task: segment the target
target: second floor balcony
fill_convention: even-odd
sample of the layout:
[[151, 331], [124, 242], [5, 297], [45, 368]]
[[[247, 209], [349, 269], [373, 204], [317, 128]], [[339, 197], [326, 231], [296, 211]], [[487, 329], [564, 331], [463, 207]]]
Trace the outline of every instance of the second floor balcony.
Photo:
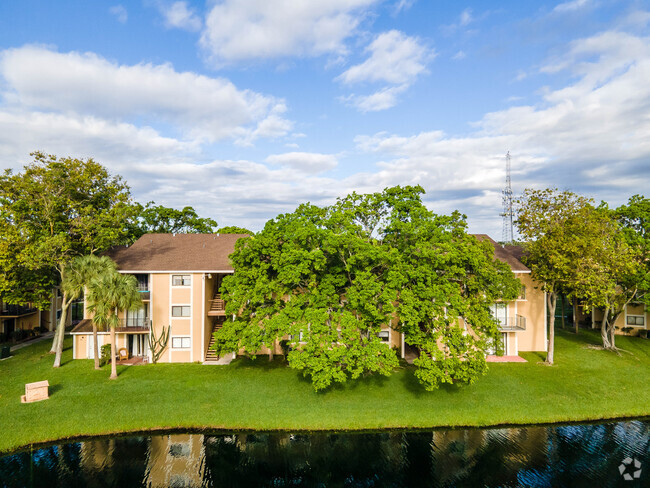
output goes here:
[[149, 332], [151, 325], [151, 320], [147, 317], [148, 318], [136, 317], [128, 317], [125, 319], [120, 319], [118, 327], [116, 328], [116, 332]]
[[503, 332], [514, 331], [522, 331], [526, 330], [526, 317], [519, 315], [514, 316], [516, 317], [499, 318], [499, 330]]
[[0, 308], [0, 316], [7, 318], [19, 317], [32, 314], [37, 312], [39, 310], [37, 308], [29, 306], [13, 305], [3, 304]]

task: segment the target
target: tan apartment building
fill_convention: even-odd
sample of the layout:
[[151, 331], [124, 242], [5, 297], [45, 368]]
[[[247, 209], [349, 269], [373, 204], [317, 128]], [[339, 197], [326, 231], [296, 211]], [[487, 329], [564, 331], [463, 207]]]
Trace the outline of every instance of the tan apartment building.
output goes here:
[[[222, 279], [234, 271], [228, 257], [234, 250], [236, 241], [245, 235], [225, 234], [146, 234], [131, 246], [117, 248], [109, 253], [121, 272], [136, 275], [143, 300], [143, 308], [134, 312], [120, 312], [120, 326], [116, 332], [117, 350], [125, 348], [130, 357], [139, 357], [146, 361], [151, 361], [150, 330], [158, 338], [166, 327], [170, 328], [169, 340], [160, 358], [159, 362], [216, 362], [217, 358], [209, 348], [214, 331], [225, 321], [225, 304], [219, 293]], [[493, 312], [499, 321], [506, 356], [517, 356], [520, 351], [546, 351], [545, 302], [544, 292], [536, 288], [530, 277], [530, 271], [516, 256], [515, 250], [504, 248], [485, 235], [478, 235], [479, 240], [488, 240], [493, 244], [496, 258], [507, 263], [522, 283], [522, 295], [514, 302], [494, 304]], [[94, 354], [91, 319], [87, 313], [85, 319], [73, 329], [73, 358], [78, 359], [91, 359]], [[379, 337], [405, 358], [408, 349], [403, 335], [387, 325], [379, 333]], [[109, 331], [99, 332], [98, 346], [109, 343]], [[277, 343], [273, 352], [279, 354], [283, 353]], [[269, 354], [269, 349], [262, 349], [258, 354]]]
[[[151, 360], [149, 336], [151, 330], [157, 338], [169, 327], [169, 340], [160, 358], [159, 362], [203, 362], [214, 358], [207, 350], [214, 330], [222, 324], [225, 318], [225, 305], [219, 294], [222, 278], [234, 272], [228, 257], [234, 250], [235, 242], [244, 235], [228, 234], [147, 234], [130, 246], [115, 248], [108, 254], [116, 263], [121, 273], [132, 274], [137, 277], [144, 305], [137, 312], [119, 311], [120, 325], [117, 329], [116, 342], [117, 349], [125, 348], [130, 357], [140, 357], [147, 361]], [[86, 312], [86, 318], [73, 329], [73, 358], [78, 359], [94, 358], [94, 353], [91, 318]], [[110, 343], [109, 331], [99, 332], [98, 347]]]

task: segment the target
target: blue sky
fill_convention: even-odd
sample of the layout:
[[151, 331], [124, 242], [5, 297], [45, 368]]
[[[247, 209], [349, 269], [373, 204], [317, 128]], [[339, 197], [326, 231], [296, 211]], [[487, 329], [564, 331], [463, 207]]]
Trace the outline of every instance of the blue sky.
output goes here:
[[650, 2], [617, 0], [572, 0], [564, 2], [465, 2], [426, 0], [365, 0], [75, 1], [6, 0], [0, 3], [0, 168], [20, 169], [34, 150], [97, 160], [127, 180], [136, 199], [177, 207], [189, 205], [223, 225], [239, 225], [259, 231], [265, 221], [306, 201], [324, 206], [352, 191], [369, 192], [395, 185], [421, 184], [426, 191], [425, 201], [432, 210], [445, 214], [457, 209], [467, 215], [470, 231], [501, 237], [501, 192], [505, 177], [505, 152], [511, 151], [515, 195], [527, 187], [560, 187], [618, 205], [635, 193], [644, 193], [650, 182]]

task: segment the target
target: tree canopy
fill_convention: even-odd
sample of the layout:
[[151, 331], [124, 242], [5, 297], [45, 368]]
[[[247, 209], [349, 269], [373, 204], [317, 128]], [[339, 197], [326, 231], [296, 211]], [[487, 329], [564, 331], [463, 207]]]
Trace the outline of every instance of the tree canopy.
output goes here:
[[37, 152], [33, 153], [34, 161], [17, 174], [7, 169], [0, 177], [0, 294], [6, 302], [19, 304], [32, 303], [41, 308], [48, 307], [53, 287], [60, 282], [63, 266], [73, 257], [101, 252], [116, 244], [125, 242], [129, 232], [128, 223], [135, 214], [128, 187], [119, 176], [113, 176], [100, 164], [90, 159], [59, 158]]
[[449, 216], [439, 216], [429, 211], [421, 201], [422, 187], [393, 187], [379, 193], [360, 195], [354, 193], [325, 208], [304, 203], [293, 212], [268, 221], [262, 231], [247, 239], [240, 239], [231, 258], [237, 273], [225, 279], [222, 288], [227, 305], [227, 314], [234, 316], [216, 334], [216, 349], [220, 354], [241, 349], [253, 354], [264, 346], [271, 348], [280, 341], [287, 340], [291, 349], [288, 355], [289, 364], [310, 377], [316, 390], [370, 373], [389, 375], [398, 364], [398, 353], [377, 336], [382, 329], [404, 334], [404, 342], [418, 352], [416, 376], [427, 389], [434, 389], [442, 383], [470, 383], [486, 370], [485, 352], [498, 336], [497, 324], [488, 307], [498, 300], [515, 299], [521, 287], [507, 265], [494, 260], [491, 243], [481, 242], [466, 233], [465, 217], [456, 212]]
[[245, 228], [236, 226], [225, 226], [225, 227], [218, 228], [217, 233], [224, 234], [245, 234], [252, 235], [255, 233]]
[[131, 237], [133, 242], [146, 233], [214, 233], [217, 226], [217, 222], [210, 218], [204, 218], [199, 216], [192, 206], [186, 206], [180, 210], [159, 205], [155, 205], [154, 202], [150, 202], [143, 206], [137, 203], [135, 207], [137, 216], [131, 232]]

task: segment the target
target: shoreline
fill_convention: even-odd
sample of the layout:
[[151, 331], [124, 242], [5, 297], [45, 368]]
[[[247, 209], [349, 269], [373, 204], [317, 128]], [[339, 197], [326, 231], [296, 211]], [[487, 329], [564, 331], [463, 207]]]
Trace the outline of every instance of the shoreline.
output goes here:
[[[198, 364], [162, 364], [138, 366], [118, 366], [119, 379], [109, 380], [107, 366], [97, 371], [92, 368], [92, 360], [72, 360], [70, 342], [66, 346], [62, 368], [53, 369], [47, 341], [23, 348], [0, 365], [0, 410], [3, 416], [3, 427], [0, 431], [0, 456], [42, 446], [106, 436], [153, 435], [164, 432], [228, 433], [233, 432], [277, 432], [308, 433], [502, 428], [620, 421], [650, 418], [650, 391], [641, 379], [650, 368], [650, 342], [646, 339], [618, 336], [619, 347], [629, 352], [619, 355], [592, 348], [598, 344], [598, 331], [581, 331], [579, 335], [558, 329], [556, 346], [557, 362], [552, 368], [542, 363], [543, 353], [522, 353], [528, 363], [490, 363], [488, 372], [471, 385], [459, 387], [446, 385], [433, 392], [426, 392], [419, 384], [411, 367], [400, 367], [390, 377], [367, 376], [316, 394], [309, 380], [280, 361], [238, 359], [228, 366], [208, 367]], [[20, 404], [26, 383], [45, 380], [50, 382], [50, 399], [36, 403]]]

